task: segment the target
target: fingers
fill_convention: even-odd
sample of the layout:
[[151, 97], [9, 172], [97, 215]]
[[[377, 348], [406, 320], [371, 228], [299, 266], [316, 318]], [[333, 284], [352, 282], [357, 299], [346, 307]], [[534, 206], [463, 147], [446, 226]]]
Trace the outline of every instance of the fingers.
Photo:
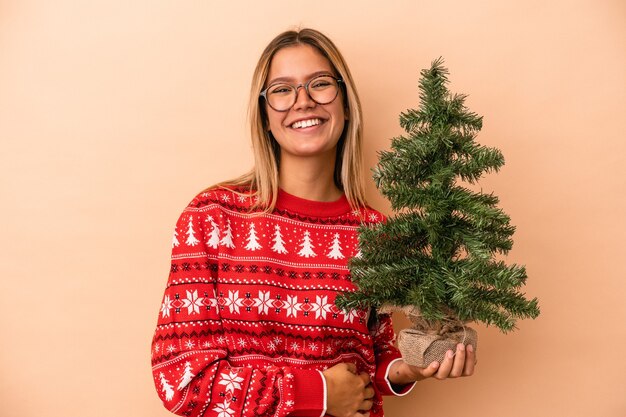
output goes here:
[[440, 366], [434, 376], [435, 378], [440, 380], [444, 379], [448, 377], [452, 369], [454, 358], [454, 353], [452, 350], [448, 350], [445, 355], [443, 360]]
[[455, 378], [463, 376], [469, 376], [473, 374], [476, 361], [476, 355], [472, 346], [468, 344], [467, 348], [462, 344], [458, 344], [455, 353], [451, 349], [447, 352], [441, 365], [433, 376], [437, 379]]
[[357, 366], [353, 363], [340, 363], [323, 371], [322, 373], [326, 381], [327, 389], [327, 414], [335, 416], [355, 416], [368, 415], [367, 410], [371, 409], [373, 405], [374, 389], [370, 382], [370, 376], [365, 372], [358, 372]]
[[371, 409], [373, 405], [373, 398], [375, 394], [374, 388], [373, 388], [371, 384], [369, 384], [369, 385], [365, 387], [363, 392], [364, 398], [364, 400], [359, 408], [360, 411], [366, 411]]
[[472, 345], [468, 345], [466, 350], [467, 354], [463, 374], [463, 376], [469, 376], [473, 375], [474, 371], [474, 368], [477, 362], [476, 359], [476, 354]]
[[428, 365], [430, 366], [423, 368], [417, 368], [421, 377], [420, 379], [423, 379], [428, 378], [434, 376], [437, 371], [438, 371], [440, 364], [439, 362], [435, 361]]
[[466, 351], [465, 347], [462, 343], [457, 345], [456, 351], [452, 368], [449, 377], [456, 378], [462, 376], [466, 360]]
[[373, 400], [366, 400], [365, 399], [359, 408], [360, 411], [367, 411], [371, 409], [373, 405]]
[[356, 364], [348, 362], [346, 362], [345, 365], [346, 365], [346, 369], [352, 373], [355, 374], [357, 373], [357, 368]]
[[[361, 372], [358, 376], [361, 378], [363, 382], [366, 386], [369, 385], [370, 381], [370, 377], [369, 374], [365, 373], [366, 372]], [[355, 372], [356, 374], [356, 371]]]

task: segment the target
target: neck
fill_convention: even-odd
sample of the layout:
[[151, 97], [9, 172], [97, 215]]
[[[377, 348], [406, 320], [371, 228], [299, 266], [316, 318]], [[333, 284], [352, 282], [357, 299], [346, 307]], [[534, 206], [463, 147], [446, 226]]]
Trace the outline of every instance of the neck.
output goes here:
[[327, 202], [339, 199], [343, 193], [334, 183], [335, 152], [333, 150], [332, 157], [317, 158], [289, 156], [287, 157], [281, 157], [279, 177], [279, 187], [289, 194], [308, 200]]

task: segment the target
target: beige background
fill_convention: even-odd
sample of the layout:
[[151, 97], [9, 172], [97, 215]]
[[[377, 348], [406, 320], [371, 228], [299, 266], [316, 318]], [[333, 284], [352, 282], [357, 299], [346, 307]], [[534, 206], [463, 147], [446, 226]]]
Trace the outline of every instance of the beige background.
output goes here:
[[[1, 186], [0, 411], [1, 417], [167, 416], [153, 389], [149, 360], [150, 342], [167, 276], [172, 228], [181, 209], [203, 187], [245, 171], [252, 165], [245, 116], [250, 77], [261, 50], [274, 35], [294, 25], [312, 26], [329, 34], [345, 54], [360, 90], [366, 121], [366, 166], [376, 163], [376, 151], [386, 148], [392, 136], [400, 134], [398, 112], [417, 105], [417, 72], [442, 54], [451, 73], [453, 91], [471, 94], [466, 104], [485, 119], [479, 142], [501, 148], [508, 162], [500, 173], [484, 178], [482, 188], [496, 193], [518, 229], [509, 261], [526, 264], [529, 274], [527, 295], [540, 297], [542, 314], [538, 320], [521, 322], [517, 332], [504, 336], [493, 328], [480, 327], [479, 365], [473, 378], [422, 382], [409, 397], [387, 400], [387, 416], [494, 416], [625, 416], [626, 270], [624, 265], [626, 149], [626, 3], [622, 0], [556, 1], [391, 1], [386, 3], [360, 0], [303, 2], [291, 1], [235, 2], [204, 1], [0, 0], [0, 182]], [[374, 207], [388, 210], [370, 180], [368, 194]]]

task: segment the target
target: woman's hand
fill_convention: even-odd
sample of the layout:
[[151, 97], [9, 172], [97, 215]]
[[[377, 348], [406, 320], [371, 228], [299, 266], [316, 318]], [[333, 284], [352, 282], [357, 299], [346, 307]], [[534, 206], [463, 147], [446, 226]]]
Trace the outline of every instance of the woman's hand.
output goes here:
[[475, 353], [472, 346], [468, 344], [467, 348], [462, 344], [458, 344], [455, 352], [449, 350], [441, 364], [435, 361], [425, 368], [421, 368], [410, 365], [403, 361], [395, 362], [390, 369], [388, 377], [391, 384], [403, 385], [431, 377], [441, 380], [448, 378], [455, 378], [465, 376], [471, 376], [474, 372], [474, 368], [477, 362]]
[[352, 363], [340, 363], [322, 372], [326, 380], [327, 392], [327, 414], [337, 417], [368, 417], [371, 408], [373, 404], [374, 390], [370, 383], [370, 376], [366, 373], [356, 374], [357, 370], [356, 365]]

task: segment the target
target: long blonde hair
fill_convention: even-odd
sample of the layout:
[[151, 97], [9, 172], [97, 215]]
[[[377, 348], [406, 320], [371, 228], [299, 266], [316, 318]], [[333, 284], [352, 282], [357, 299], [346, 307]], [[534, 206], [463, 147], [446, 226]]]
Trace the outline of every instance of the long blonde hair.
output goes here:
[[315, 48], [328, 60], [345, 86], [342, 90], [344, 106], [349, 116], [337, 146], [337, 156], [335, 164], [334, 179], [336, 186], [345, 193], [350, 205], [354, 210], [366, 206], [362, 170], [362, 114], [360, 102], [351, 73], [342, 55], [332, 41], [322, 33], [313, 29], [305, 28], [298, 30], [291, 30], [281, 33], [268, 44], [258, 61], [252, 80], [248, 113], [255, 164], [251, 171], [237, 178], [217, 184], [221, 187], [244, 189], [258, 198], [255, 208], [261, 207], [268, 212], [273, 211], [277, 199], [279, 184], [279, 170], [278, 163], [280, 155], [279, 145], [268, 130], [265, 103], [260, 101], [260, 94], [266, 83], [272, 58], [280, 50], [286, 47], [301, 45], [309, 45]]

